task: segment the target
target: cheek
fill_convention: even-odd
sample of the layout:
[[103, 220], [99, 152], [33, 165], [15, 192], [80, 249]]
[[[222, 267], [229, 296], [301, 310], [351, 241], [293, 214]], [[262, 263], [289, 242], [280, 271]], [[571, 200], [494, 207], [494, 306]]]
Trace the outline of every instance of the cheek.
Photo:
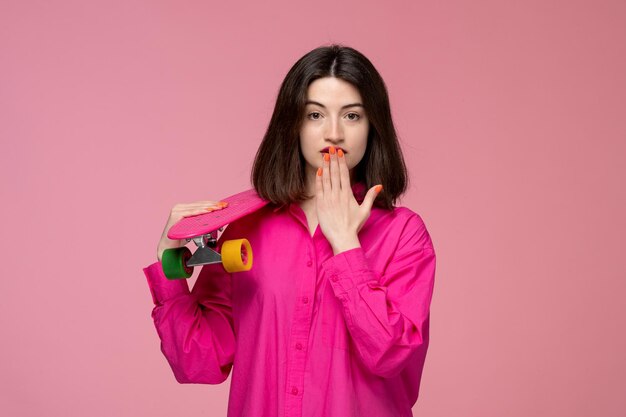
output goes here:
[[313, 131], [311, 127], [306, 124], [304, 124], [300, 129], [299, 135], [300, 134], [301, 141], [305, 142], [305, 143], [311, 139], [313, 135]]
[[360, 163], [364, 156], [366, 150], [367, 142], [366, 140], [361, 142], [356, 146], [353, 147], [353, 151], [350, 155], [349, 153], [349, 157], [346, 161], [349, 169], [353, 169], [355, 167]]
[[357, 166], [360, 161], [361, 161], [362, 157], [361, 153], [355, 154], [357, 153], [353, 153], [349, 155], [347, 156], [349, 156], [346, 160], [347, 165], [349, 170], [351, 170]]
[[315, 146], [314, 136], [309, 132], [305, 129], [301, 129], [299, 138], [301, 151], [304, 157], [309, 163], [313, 163], [318, 155], [318, 151]]

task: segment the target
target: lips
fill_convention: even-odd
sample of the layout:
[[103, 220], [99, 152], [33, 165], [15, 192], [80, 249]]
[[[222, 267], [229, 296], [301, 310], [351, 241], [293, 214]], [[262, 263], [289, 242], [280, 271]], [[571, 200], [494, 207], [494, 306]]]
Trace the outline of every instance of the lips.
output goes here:
[[[330, 147], [326, 147], [319, 152], [321, 153], [328, 153]], [[342, 150], [344, 154], [347, 154], [347, 151], [340, 147], [335, 147], [336, 152], [337, 151], [340, 149]]]

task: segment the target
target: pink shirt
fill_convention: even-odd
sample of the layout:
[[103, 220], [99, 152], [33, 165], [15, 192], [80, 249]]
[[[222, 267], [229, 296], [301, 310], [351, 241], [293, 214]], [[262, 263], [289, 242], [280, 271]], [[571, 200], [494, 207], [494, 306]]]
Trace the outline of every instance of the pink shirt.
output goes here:
[[[246, 237], [255, 254], [251, 271], [228, 274], [220, 264], [203, 265], [191, 292], [186, 279], [171, 281], [165, 278], [159, 261], [144, 269], [155, 306], [151, 314], [161, 341], [161, 349], [179, 383], [218, 384], [226, 380], [232, 370], [228, 417], [282, 416], [286, 417], [351, 416], [403, 417], [412, 415], [411, 409], [418, 397], [421, 376], [429, 341], [429, 311], [433, 290], [435, 270], [435, 251], [422, 217], [403, 206], [390, 211], [374, 207], [358, 235], [361, 247], [334, 254], [319, 225], [311, 238], [305, 214], [297, 203], [277, 207], [270, 205], [229, 225], [218, 239], [218, 251], [223, 240]], [[361, 202], [366, 191], [363, 183], [351, 186], [356, 199]]]

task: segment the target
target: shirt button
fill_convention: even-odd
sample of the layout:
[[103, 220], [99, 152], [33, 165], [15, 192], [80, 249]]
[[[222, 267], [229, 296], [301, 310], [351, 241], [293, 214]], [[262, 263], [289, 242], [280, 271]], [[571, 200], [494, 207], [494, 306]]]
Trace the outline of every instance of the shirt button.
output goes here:
[[290, 392], [294, 395], [297, 395], [298, 394], [298, 390], [297, 387], [292, 387], [292, 391]]
[[303, 303], [306, 304], [307, 304], [309, 300], [307, 296], [304, 296], [302, 300]]
[[312, 266], [312, 261], [310, 260], [308, 261], [307, 262], [307, 266], [310, 266], [308, 267]]
[[332, 275], [331, 278], [331, 279], [333, 282], [337, 282], [338, 281], [338, 277], [336, 275]]
[[301, 350], [302, 350], [302, 344], [298, 342], [297, 344], [296, 342], [296, 349]]

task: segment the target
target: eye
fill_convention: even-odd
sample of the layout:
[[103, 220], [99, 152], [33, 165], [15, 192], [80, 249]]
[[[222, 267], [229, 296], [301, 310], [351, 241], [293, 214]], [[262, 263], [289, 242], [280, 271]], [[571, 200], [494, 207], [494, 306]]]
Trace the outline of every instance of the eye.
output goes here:
[[311, 117], [314, 115], [320, 116], [320, 113], [318, 112], [313, 112], [308, 114], [308, 118], [313, 120], [317, 120], [320, 118], [318, 117]]
[[[356, 113], [350, 113], [346, 116], [352, 121], [355, 121], [359, 119], [360, 119], [360, 115]], [[352, 118], [349, 117], [352, 116], [356, 116]]]

